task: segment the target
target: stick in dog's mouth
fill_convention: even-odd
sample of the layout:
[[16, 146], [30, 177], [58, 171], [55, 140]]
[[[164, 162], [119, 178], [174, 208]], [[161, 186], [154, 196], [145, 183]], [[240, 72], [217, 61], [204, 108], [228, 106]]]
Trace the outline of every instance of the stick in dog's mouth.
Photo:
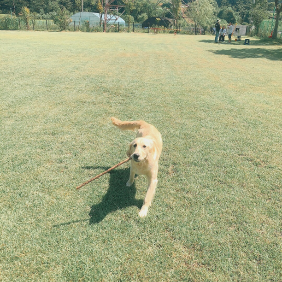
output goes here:
[[86, 185], [94, 180], [99, 178], [101, 176], [109, 172], [119, 166], [129, 161], [130, 159], [131, 161], [132, 156], [130, 156], [130, 157], [123, 161], [117, 164], [105, 171], [101, 173], [87, 181], [76, 187], [77, 190]]

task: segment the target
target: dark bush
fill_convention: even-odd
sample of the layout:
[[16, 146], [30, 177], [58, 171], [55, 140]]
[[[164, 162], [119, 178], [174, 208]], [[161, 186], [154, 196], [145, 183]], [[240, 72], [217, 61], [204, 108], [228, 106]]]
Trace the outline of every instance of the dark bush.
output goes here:
[[8, 16], [6, 16], [2, 18], [0, 18], [0, 29], [3, 30], [15, 30], [19, 29], [19, 23], [17, 18], [16, 17], [7, 15]]

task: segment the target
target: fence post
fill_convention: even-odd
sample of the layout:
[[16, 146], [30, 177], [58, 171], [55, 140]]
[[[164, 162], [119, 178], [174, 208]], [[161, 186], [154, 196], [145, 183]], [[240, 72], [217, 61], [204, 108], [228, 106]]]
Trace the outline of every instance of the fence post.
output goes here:
[[118, 23], [118, 33], [119, 31], [119, 21]]
[[134, 21], [133, 23], [133, 33], [134, 31]]
[[75, 20], [74, 22], [74, 32], [75, 30]]
[[150, 27], [148, 23], [148, 32], [149, 34]]

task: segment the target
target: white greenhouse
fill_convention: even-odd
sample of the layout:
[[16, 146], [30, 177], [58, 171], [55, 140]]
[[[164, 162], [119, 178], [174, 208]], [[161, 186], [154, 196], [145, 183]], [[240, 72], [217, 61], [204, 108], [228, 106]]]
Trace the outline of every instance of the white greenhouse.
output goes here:
[[[83, 25], [87, 20], [89, 23], [89, 25], [90, 27], [97, 26], [100, 24], [100, 15], [99, 13], [87, 12], [80, 12], [71, 16], [71, 20], [70, 26], [78, 26]], [[118, 24], [122, 26], [125, 26], [125, 21], [120, 17], [114, 15], [108, 14], [107, 17], [107, 24]], [[102, 23], [104, 20], [104, 14], [102, 14]]]

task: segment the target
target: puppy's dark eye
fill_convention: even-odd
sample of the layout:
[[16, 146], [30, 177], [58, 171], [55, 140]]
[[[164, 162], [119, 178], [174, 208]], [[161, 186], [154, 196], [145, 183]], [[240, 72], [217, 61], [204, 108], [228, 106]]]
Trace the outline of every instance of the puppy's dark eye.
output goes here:
[[143, 145], [143, 148], [146, 148], [146, 145]]
[[133, 147], [136, 148], [137, 146], [137, 144], [134, 144]]

